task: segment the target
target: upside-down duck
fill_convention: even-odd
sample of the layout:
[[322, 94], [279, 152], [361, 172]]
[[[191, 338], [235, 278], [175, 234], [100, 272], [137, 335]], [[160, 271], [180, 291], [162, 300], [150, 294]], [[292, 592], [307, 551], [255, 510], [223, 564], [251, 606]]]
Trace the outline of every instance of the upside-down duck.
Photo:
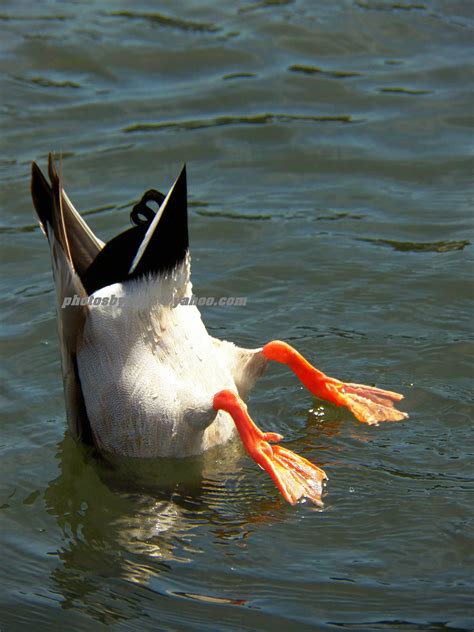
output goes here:
[[40, 225], [49, 242], [57, 297], [59, 335], [68, 426], [73, 436], [96, 447], [100, 452], [137, 457], [180, 457], [200, 454], [231, 439], [237, 431], [247, 452], [272, 478], [285, 499], [292, 504], [305, 498], [320, 506], [325, 472], [310, 461], [277, 444], [283, 437], [278, 433], [261, 431], [250, 417], [244, 400], [271, 360], [286, 364], [316, 397], [348, 408], [359, 421], [369, 424], [406, 419], [407, 414], [394, 408], [403, 395], [369, 386], [342, 382], [326, 375], [314, 367], [294, 348], [282, 341], [267, 342], [262, 348], [246, 349], [209, 335], [197, 306], [193, 305], [188, 237], [186, 172], [185, 166], [166, 196], [154, 189], [147, 191], [131, 212], [132, 227], [105, 243], [95, 236], [68, 198], [50, 154], [48, 165], [49, 182], [34, 162], [32, 166], [32, 197]]

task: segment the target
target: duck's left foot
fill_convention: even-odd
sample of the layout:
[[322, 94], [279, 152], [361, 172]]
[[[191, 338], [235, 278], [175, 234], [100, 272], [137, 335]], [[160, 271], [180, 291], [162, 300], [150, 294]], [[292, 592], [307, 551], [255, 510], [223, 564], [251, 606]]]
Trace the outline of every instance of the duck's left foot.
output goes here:
[[248, 414], [246, 405], [237, 394], [229, 390], [223, 390], [216, 394], [213, 401], [214, 409], [227, 411], [233, 419], [247, 452], [257, 463], [263, 469], [270, 475], [284, 497], [290, 504], [294, 504], [302, 498], [306, 498], [319, 506], [323, 505], [321, 498], [323, 488], [323, 484], [327, 477], [324, 471], [306, 459], [280, 446], [272, 445], [268, 442], [279, 442], [283, 437], [276, 433], [264, 433], [255, 424]]
[[[320, 468], [301, 456], [281, 446], [269, 446], [271, 450], [271, 456], [268, 457], [268, 466], [262, 465], [272, 477], [285, 499], [291, 504], [296, 504], [297, 501], [304, 498], [308, 499], [316, 505], [322, 508], [323, 504], [321, 499], [324, 483], [327, 479], [325, 472]], [[267, 458], [266, 454], [263, 458]]]
[[359, 421], [369, 424], [374, 425], [384, 421], [398, 421], [408, 418], [408, 414], [400, 411], [394, 407], [394, 403], [403, 399], [403, 395], [374, 387], [359, 384], [345, 383], [326, 375], [314, 367], [297, 351], [285, 342], [279, 341], [272, 341], [264, 346], [262, 352], [267, 359], [286, 364], [297, 376], [306, 387], [317, 397], [348, 408]]

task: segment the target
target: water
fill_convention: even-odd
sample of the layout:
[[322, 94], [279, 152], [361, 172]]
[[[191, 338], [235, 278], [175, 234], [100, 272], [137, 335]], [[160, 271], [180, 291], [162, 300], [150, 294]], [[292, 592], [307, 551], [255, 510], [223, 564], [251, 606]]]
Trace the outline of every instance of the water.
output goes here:
[[[463, 630], [473, 628], [472, 379], [472, 150], [472, 6], [471, 2], [296, 1], [172, 2], [15, 2], [5, 0], [1, 6], [2, 222], [2, 325], [1, 538], [2, 581], [0, 624], [1, 630], [307, 630]], [[106, 239], [127, 227], [130, 205], [150, 186], [167, 190], [185, 160], [188, 168], [195, 293], [202, 296], [248, 296], [247, 306], [203, 309], [211, 334], [253, 347], [275, 337], [290, 341], [330, 375], [404, 391], [411, 420], [373, 429], [357, 423], [349, 413], [312, 399], [283, 367], [273, 366], [253, 392], [249, 410], [262, 427], [284, 433], [287, 445], [325, 468], [329, 478], [324, 510], [285, 504], [268, 478], [235, 445], [184, 463], [103, 465], [66, 435], [48, 247], [33, 218], [28, 188], [30, 161], [45, 165], [48, 150], [62, 151], [66, 190], [98, 234]]]

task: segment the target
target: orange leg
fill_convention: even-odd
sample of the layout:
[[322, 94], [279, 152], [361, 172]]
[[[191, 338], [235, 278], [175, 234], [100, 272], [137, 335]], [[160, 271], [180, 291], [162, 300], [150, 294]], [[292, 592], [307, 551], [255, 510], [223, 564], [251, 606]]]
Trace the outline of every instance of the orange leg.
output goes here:
[[408, 418], [408, 414], [397, 410], [393, 404], [403, 399], [403, 395], [390, 391], [354, 383], [345, 383], [326, 375], [314, 367], [297, 351], [285, 342], [279, 341], [272, 341], [264, 346], [262, 352], [267, 359], [276, 361], [287, 365], [297, 376], [304, 385], [317, 397], [348, 408], [359, 421], [369, 424], [377, 424], [382, 421], [398, 421]]
[[230, 414], [233, 419], [245, 448], [250, 456], [270, 475], [284, 497], [291, 504], [295, 504], [300, 498], [307, 498], [318, 506], [322, 506], [321, 498], [323, 483], [327, 478], [324, 471], [307, 460], [280, 446], [270, 445], [270, 442], [279, 442], [283, 437], [276, 433], [265, 433], [258, 428], [248, 414], [246, 405], [237, 394], [229, 390], [223, 390], [214, 395], [213, 404], [214, 410], [223, 410]]

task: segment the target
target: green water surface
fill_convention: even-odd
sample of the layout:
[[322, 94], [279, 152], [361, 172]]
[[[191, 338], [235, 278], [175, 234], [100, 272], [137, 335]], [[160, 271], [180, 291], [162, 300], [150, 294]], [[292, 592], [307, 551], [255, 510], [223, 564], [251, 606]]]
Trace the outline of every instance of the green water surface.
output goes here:
[[[301, 0], [78, 2], [3, 0], [0, 9], [2, 321], [2, 409], [0, 443], [0, 631], [114, 630], [468, 630], [474, 627], [472, 379], [473, 287], [472, 135], [473, 5], [471, 1]], [[35, 160], [44, 168], [48, 151], [62, 152], [66, 190], [98, 235], [106, 240], [129, 226], [130, 207], [147, 188], [168, 189], [185, 161], [188, 169], [190, 234], [195, 294], [202, 296], [247, 296], [247, 306], [203, 308], [210, 334], [250, 347], [278, 337], [292, 343], [322, 370], [341, 379], [378, 385], [405, 393], [409, 421], [372, 428], [356, 422], [349, 412], [313, 399], [284, 367], [273, 365], [253, 391], [248, 407], [260, 427], [284, 433], [286, 445], [324, 467], [329, 477], [323, 512], [307, 504], [286, 505], [269, 478], [236, 445], [177, 463], [102, 463], [67, 436], [56, 329], [55, 300], [47, 244], [35, 222], [29, 192], [30, 161]]]

